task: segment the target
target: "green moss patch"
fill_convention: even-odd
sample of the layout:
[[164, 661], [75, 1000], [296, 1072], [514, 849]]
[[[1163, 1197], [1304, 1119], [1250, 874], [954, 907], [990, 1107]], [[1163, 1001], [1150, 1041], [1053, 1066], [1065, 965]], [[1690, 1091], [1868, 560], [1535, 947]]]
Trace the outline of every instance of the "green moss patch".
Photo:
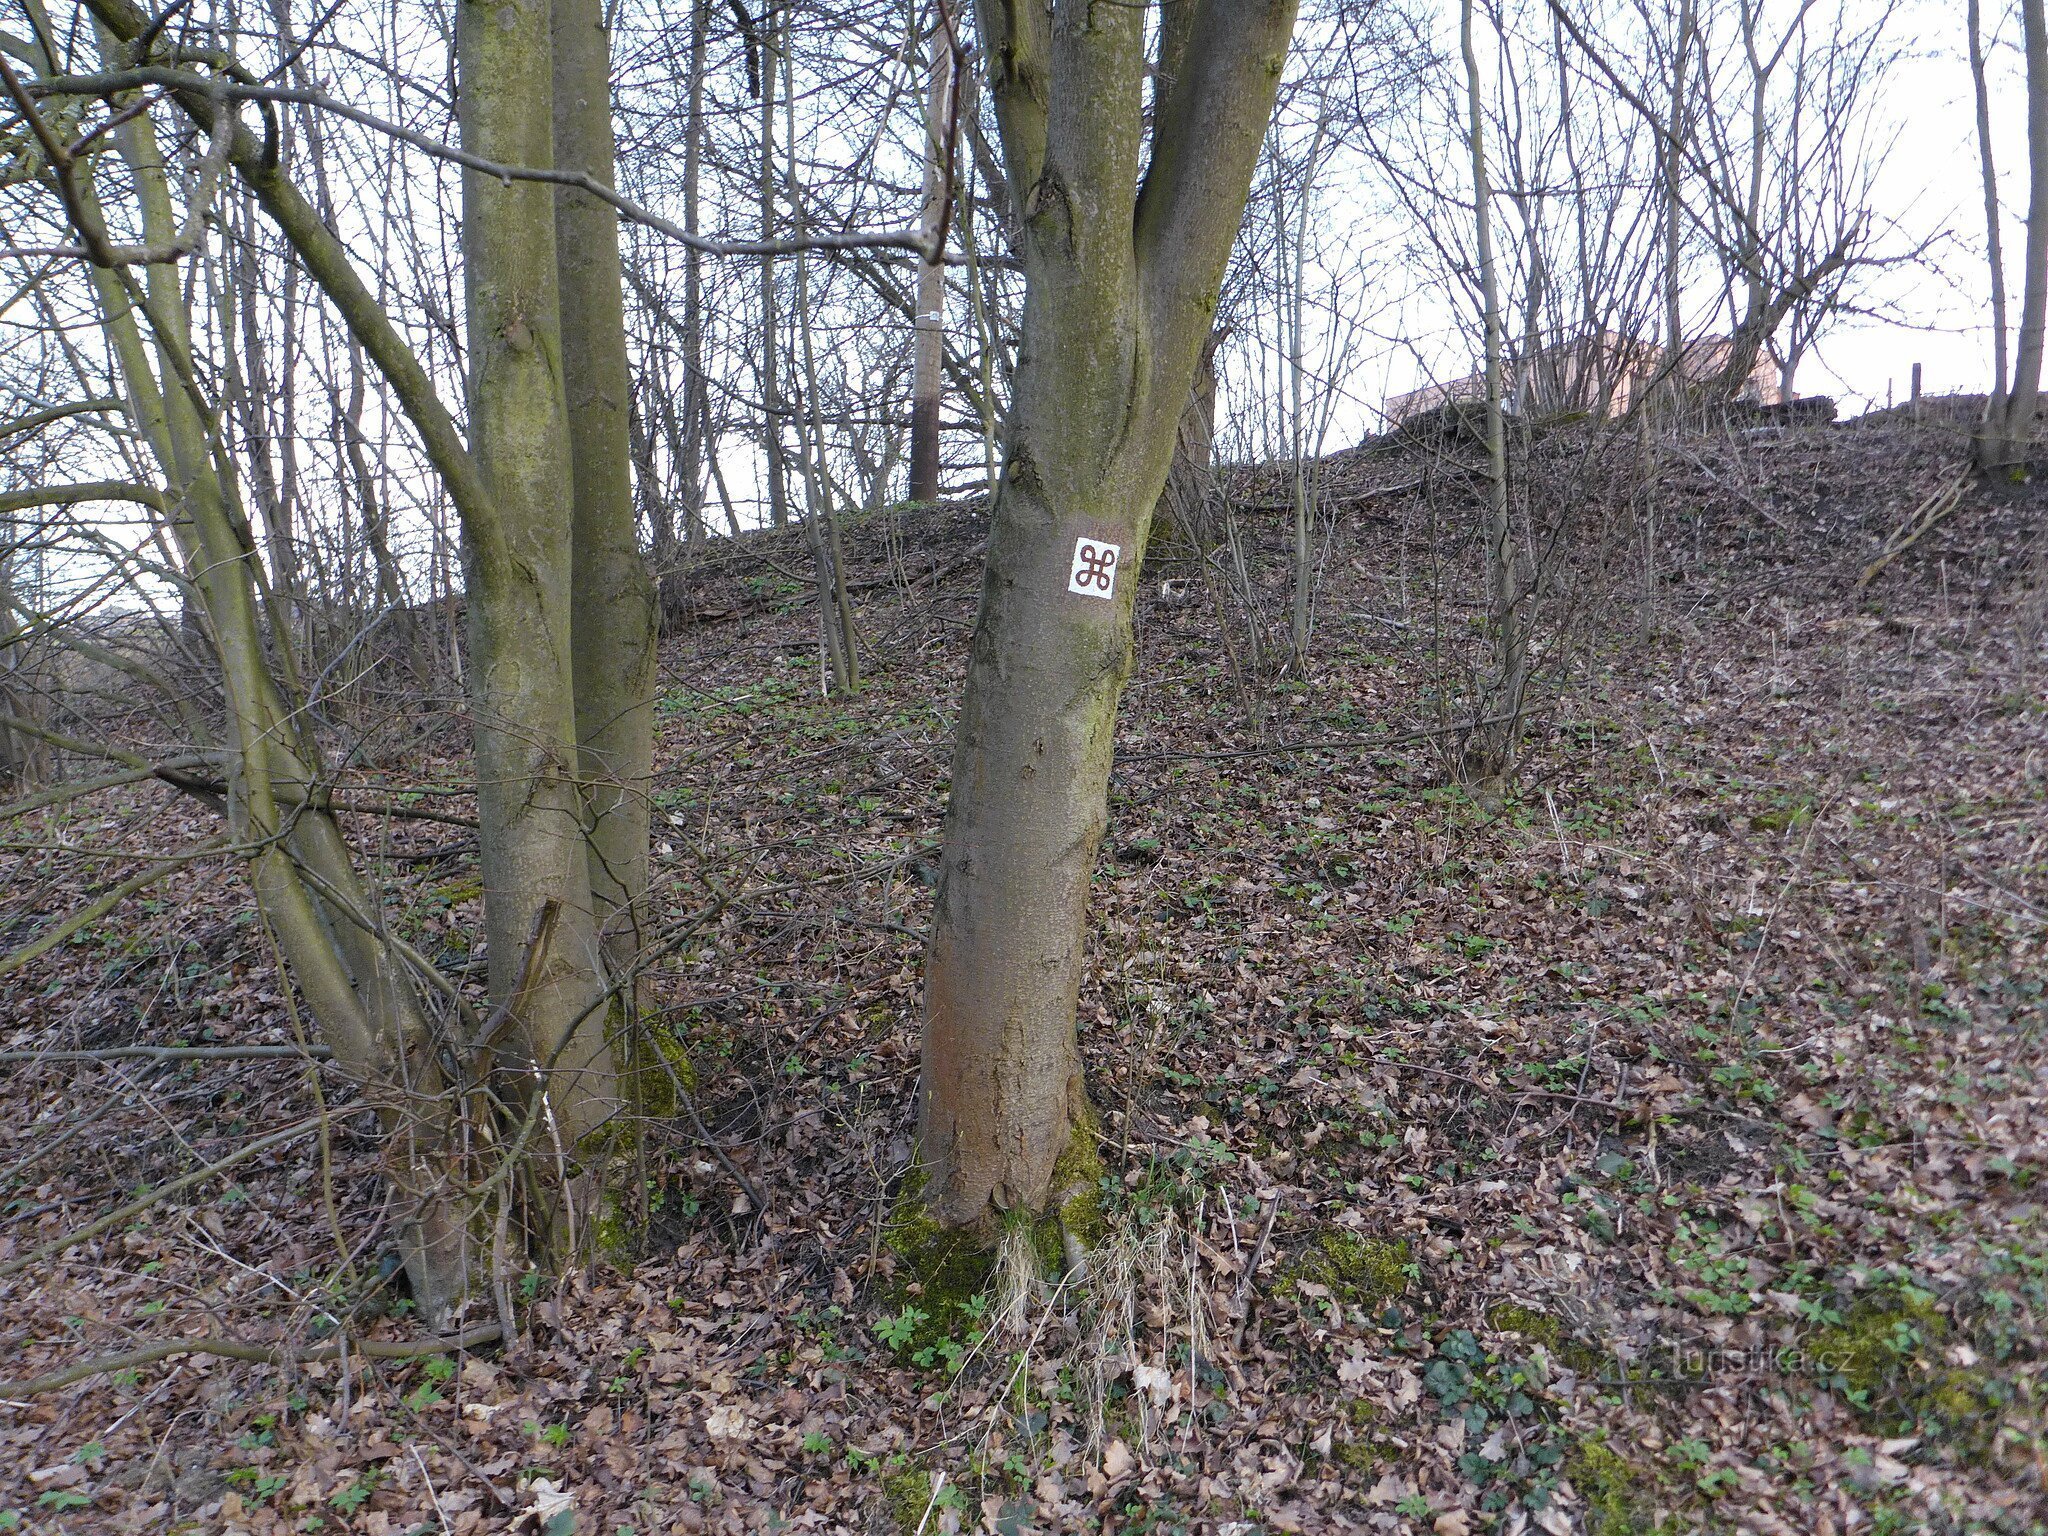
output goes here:
[[1659, 1528], [1655, 1483], [1602, 1438], [1588, 1438], [1572, 1451], [1565, 1463], [1566, 1475], [1585, 1503], [1586, 1526], [1589, 1536], [1648, 1536]]
[[1103, 1166], [1098, 1148], [1098, 1124], [1091, 1111], [1071, 1132], [1068, 1144], [1055, 1165], [1051, 1181], [1051, 1209], [1035, 1223], [1034, 1245], [1047, 1274], [1057, 1274], [1064, 1268], [1065, 1238], [1071, 1235], [1084, 1251], [1099, 1246], [1107, 1230], [1102, 1201]]
[[1531, 1343], [1541, 1345], [1549, 1355], [1580, 1377], [1597, 1377], [1605, 1373], [1610, 1363], [1603, 1352], [1572, 1336], [1561, 1319], [1554, 1315], [1518, 1302], [1502, 1300], [1489, 1307], [1486, 1315], [1489, 1327], [1498, 1332], [1517, 1335]]
[[883, 1475], [882, 1484], [885, 1503], [894, 1528], [908, 1536], [918, 1530], [921, 1524], [931, 1529], [926, 1517], [934, 1502], [934, 1480], [931, 1473], [921, 1466], [914, 1463]]
[[1808, 1354], [1826, 1380], [1839, 1384], [1859, 1407], [1875, 1408], [1882, 1401], [1895, 1400], [1907, 1385], [1924, 1350], [1937, 1345], [1947, 1336], [1947, 1322], [1925, 1293], [1910, 1289], [1884, 1291], [1866, 1296], [1851, 1306], [1842, 1322], [1816, 1331], [1807, 1342]]
[[1513, 1333], [1553, 1351], [1561, 1344], [1564, 1332], [1561, 1321], [1554, 1316], [1516, 1302], [1500, 1301], [1488, 1308], [1487, 1320], [1490, 1327], [1500, 1332]]
[[1351, 1473], [1362, 1479], [1371, 1480], [1385, 1467], [1401, 1464], [1404, 1456], [1404, 1450], [1397, 1442], [1360, 1434], [1333, 1447], [1332, 1459]]
[[1365, 1238], [1344, 1228], [1329, 1228], [1290, 1266], [1282, 1285], [1290, 1289], [1305, 1281], [1326, 1287], [1337, 1302], [1375, 1312], [1407, 1290], [1411, 1252], [1407, 1242]]
[[483, 884], [481, 876], [466, 876], [443, 881], [430, 888], [430, 895], [451, 907], [482, 898]]
[[1815, 1330], [1805, 1341], [1805, 1352], [1824, 1382], [1842, 1391], [1856, 1409], [1885, 1429], [1938, 1431], [1951, 1440], [1967, 1444], [1993, 1433], [2005, 1406], [1998, 1385], [1988, 1373], [1949, 1366], [1943, 1358], [1952, 1327], [1929, 1293], [1906, 1284], [1869, 1293], [1852, 1305], [1841, 1323]]
[[[927, 1174], [914, 1167], [904, 1180], [883, 1232], [883, 1245], [895, 1260], [894, 1279], [884, 1299], [890, 1315], [879, 1330], [887, 1343], [905, 1358], [928, 1358], [926, 1352], [981, 1325], [982, 1298], [994, 1273], [998, 1251], [994, 1239], [977, 1230], [944, 1228], [932, 1216], [926, 1202]], [[1023, 1229], [1042, 1272], [1053, 1276], [1063, 1271], [1069, 1237], [1085, 1250], [1100, 1244], [1106, 1230], [1101, 1191], [1103, 1172], [1092, 1115], [1075, 1129], [1052, 1173], [1049, 1208], [1042, 1214], [1012, 1212], [1008, 1224]]]
[[931, 1215], [924, 1197], [928, 1179], [922, 1170], [914, 1167], [905, 1179], [883, 1231], [883, 1245], [895, 1260], [894, 1278], [884, 1300], [898, 1326], [878, 1329], [885, 1342], [906, 1358], [954, 1336], [955, 1331], [975, 1314], [977, 1299], [984, 1293], [995, 1268], [995, 1249], [975, 1231], [943, 1228]]
[[671, 1025], [643, 1013], [639, 1028], [632, 1033], [622, 1065], [627, 1079], [627, 1096], [637, 1114], [648, 1119], [670, 1119], [682, 1113], [682, 1094], [696, 1094], [700, 1078], [686, 1041]]

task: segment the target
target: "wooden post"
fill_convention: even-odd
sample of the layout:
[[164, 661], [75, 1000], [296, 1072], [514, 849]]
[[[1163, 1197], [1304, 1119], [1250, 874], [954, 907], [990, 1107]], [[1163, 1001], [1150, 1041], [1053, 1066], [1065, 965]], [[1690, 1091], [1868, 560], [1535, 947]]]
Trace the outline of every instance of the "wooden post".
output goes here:
[[1912, 365], [1911, 386], [1911, 418], [1917, 425], [1922, 419], [1922, 409], [1921, 405], [1923, 377], [1923, 364], [1917, 361]]

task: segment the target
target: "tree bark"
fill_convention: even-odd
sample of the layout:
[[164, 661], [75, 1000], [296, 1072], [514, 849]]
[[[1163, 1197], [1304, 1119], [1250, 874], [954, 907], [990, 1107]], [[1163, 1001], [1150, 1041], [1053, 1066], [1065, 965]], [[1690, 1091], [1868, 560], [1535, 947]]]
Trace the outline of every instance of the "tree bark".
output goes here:
[[2027, 99], [2027, 134], [2030, 182], [2021, 312], [2010, 384], [1996, 422], [1988, 422], [1980, 444], [1979, 459], [1987, 470], [2011, 470], [2025, 463], [2032, 453], [2037, 432], [2044, 349], [2044, 330], [2048, 330], [2048, 0], [2022, 0]]
[[1491, 185], [1487, 162], [1481, 77], [1473, 37], [1473, 0], [1462, 0], [1460, 38], [1468, 95], [1468, 143], [1474, 198], [1476, 247], [1484, 336], [1485, 424], [1487, 455], [1487, 512], [1484, 566], [1488, 592], [1488, 618], [1495, 673], [1476, 701], [1477, 726], [1466, 772], [1481, 782], [1497, 782], [1510, 771], [1518, 745], [1527, 666], [1526, 623], [1513, 538], [1503, 400], [1503, 323], [1491, 222]]
[[[629, 369], [626, 346], [618, 216], [612, 206], [580, 190], [559, 188], [555, 205], [563, 369], [572, 477], [572, 635], [576, 729], [589, 835], [587, 858], [589, 892], [608, 984], [625, 986], [625, 1013], [636, 1021], [637, 969], [648, 879], [654, 683], [658, 613], [654, 585], [638, 545], [632, 490]], [[552, 0], [555, 163], [612, 185], [616, 176], [604, 0]]]
[[1144, 545], [1277, 87], [1293, 22], [1293, 0], [1191, 0], [1183, 64], [1159, 103], [1150, 164], [1140, 185], [1145, 9], [1065, 1], [1047, 10], [979, 0], [980, 55], [989, 73], [1013, 205], [1021, 210], [1026, 296], [1013, 401], [954, 759], [941, 876], [928, 959], [919, 1138], [928, 1206], [943, 1225], [989, 1233], [1011, 1211], [1042, 1212], [1074, 1191], [1076, 1161], [1061, 1159], [1089, 1121], [1073, 1024], [1086, 940], [1086, 891], [1105, 824], [1115, 711], [1131, 662], [1131, 612]]
[[[515, 1002], [523, 1056], [521, 1079], [541, 1094], [549, 1154], [570, 1169], [570, 1179], [543, 1213], [545, 1243], [558, 1255], [576, 1251], [589, 1235], [585, 1161], [593, 1137], [617, 1107], [617, 1088], [604, 1029], [584, 825], [572, 641], [572, 501], [556, 261], [554, 188], [464, 171], [462, 237], [469, 353], [472, 443], [492, 495], [491, 517], [504, 554], [494, 562], [465, 541], [489, 983], [494, 1000]], [[553, 60], [548, 0], [512, 0], [491, 9], [469, 1], [457, 13], [461, 137], [464, 148], [495, 163], [551, 165]], [[546, 953], [527, 961], [527, 941], [550, 902], [558, 912]]]
[[[941, 406], [943, 376], [945, 275], [942, 253], [935, 251], [919, 263], [914, 338], [909, 500], [923, 504], [939, 499]], [[945, 233], [952, 193], [950, 167], [953, 141], [952, 118], [954, 55], [949, 0], [936, 0], [934, 25], [929, 46], [923, 198], [921, 226], [926, 241], [937, 243]]]
[[1969, 0], [1967, 16], [1970, 60], [1986, 224], [1994, 362], [1993, 381], [1987, 404], [1987, 420], [2002, 410], [2009, 379], [2008, 308], [1995, 151], [1992, 131], [1984, 38], [1981, 25], [1981, 0]]

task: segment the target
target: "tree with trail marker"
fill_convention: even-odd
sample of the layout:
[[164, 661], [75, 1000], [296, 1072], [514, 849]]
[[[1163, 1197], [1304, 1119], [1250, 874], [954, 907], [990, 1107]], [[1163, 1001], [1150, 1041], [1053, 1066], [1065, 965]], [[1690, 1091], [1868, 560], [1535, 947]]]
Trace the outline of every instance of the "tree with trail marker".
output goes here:
[[[1050, 7], [979, 0], [977, 52], [994, 102], [1026, 285], [1020, 348], [983, 586], [956, 740], [940, 882], [928, 958], [919, 1125], [920, 1189], [938, 1225], [990, 1239], [1010, 1215], [1045, 1216], [1092, 1183], [1091, 1125], [1074, 1032], [1090, 875], [1104, 830], [1115, 715], [1132, 656], [1132, 605], [1148, 533], [1285, 63], [1296, 10], [1293, 0], [1176, 0], [1159, 8], [1157, 60], [1146, 59], [1147, 7], [1057, 0]], [[1160, 81], [1148, 139], [1143, 93], [1149, 61]]]

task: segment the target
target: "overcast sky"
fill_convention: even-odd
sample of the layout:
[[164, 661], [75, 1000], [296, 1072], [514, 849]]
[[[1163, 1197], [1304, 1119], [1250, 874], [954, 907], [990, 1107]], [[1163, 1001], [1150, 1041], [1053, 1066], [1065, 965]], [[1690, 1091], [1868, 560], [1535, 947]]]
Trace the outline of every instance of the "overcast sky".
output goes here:
[[[1921, 254], [1866, 276], [1854, 302], [1867, 313], [1842, 315], [1802, 365], [1796, 384], [1803, 394], [1832, 394], [1846, 416], [1908, 397], [1916, 360], [1929, 393], [1981, 392], [1989, 386], [1992, 348], [1982, 189], [1963, 0], [1901, 0], [1887, 33], [1896, 58], [1883, 91], [1872, 98], [1871, 142], [1885, 151], [1874, 198], [1880, 252]], [[1447, 279], [1442, 262], [1416, 259], [1415, 212], [1397, 200], [1355, 190], [1387, 185], [1378, 167], [1340, 150], [1318, 186], [1316, 218], [1325, 242], [1311, 251], [1313, 301], [1342, 314], [1311, 325], [1310, 372], [1329, 381], [1337, 398], [1324, 448], [1342, 447], [1382, 428], [1384, 400], [1421, 384], [1468, 375], [1478, 367], [1475, 300]], [[2025, 159], [2023, 74], [2016, 0], [1985, 0], [1986, 24], [1997, 29], [1991, 77], [2010, 303], [2017, 317], [2028, 173]], [[1240, 457], [1286, 451], [1271, 421], [1285, 388], [1282, 342], [1269, 320], [1235, 334], [1228, 352], [1235, 427], [1249, 414], [1259, 419], [1225, 449]], [[1444, 198], [1468, 197], [1470, 169], [1441, 113], [1464, 111], [1460, 97], [1425, 109], [1408, 142], [1412, 172]], [[1431, 89], [1457, 91], [1457, 4], [1441, 0], [1414, 7], [1447, 75]], [[1728, 331], [1717, 289], [1700, 288], [1688, 297], [1688, 318], [1704, 334]], [[1839, 13], [1851, 27], [1880, 17], [1887, 0], [1836, 0], [1816, 7], [1810, 26]], [[1270, 252], [1269, 215], [1254, 196], [1247, 247]], [[1541, 80], [1543, 37], [1517, 34], [1523, 70]], [[1496, 196], [1496, 242], [1513, 237], [1509, 198]], [[1793, 0], [1766, 5], [1766, 32], [1786, 19]], [[1625, 68], [1633, 41], [1605, 37]], [[1306, 129], [1282, 115], [1281, 136], [1302, 139]], [[1541, 6], [1518, 8], [1525, 27]], [[1388, 140], [1402, 140], [1402, 126], [1382, 129]], [[1481, 42], [1482, 71], [1496, 73]], [[1387, 121], [1413, 109], [1405, 100]], [[1342, 330], [1349, 345], [1331, 345]], [[1297, 99], [1297, 118], [1311, 110]]]
[[[1883, 405], [1888, 389], [1905, 399], [1914, 361], [1922, 361], [1929, 393], [1981, 392], [1989, 386], [1992, 347], [1982, 194], [1962, 0], [1912, 0], [1901, 34], [1922, 41], [1917, 56], [1901, 63], [1890, 103], [1900, 131], [1883, 183], [1883, 210], [1913, 235], [1938, 238], [1926, 263], [1888, 275], [1875, 284], [1876, 294], [1896, 318], [1847, 321], [1821, 349], [1803, 389]], [[2010, 300], [2016, 320], [2027, 176], [2017, 14], [2005, 16], [1992, 66], [1994, 134], [1997, 140]], [[1985, 0], [1986, 29], [2003, 8], [1999, 0]]]

